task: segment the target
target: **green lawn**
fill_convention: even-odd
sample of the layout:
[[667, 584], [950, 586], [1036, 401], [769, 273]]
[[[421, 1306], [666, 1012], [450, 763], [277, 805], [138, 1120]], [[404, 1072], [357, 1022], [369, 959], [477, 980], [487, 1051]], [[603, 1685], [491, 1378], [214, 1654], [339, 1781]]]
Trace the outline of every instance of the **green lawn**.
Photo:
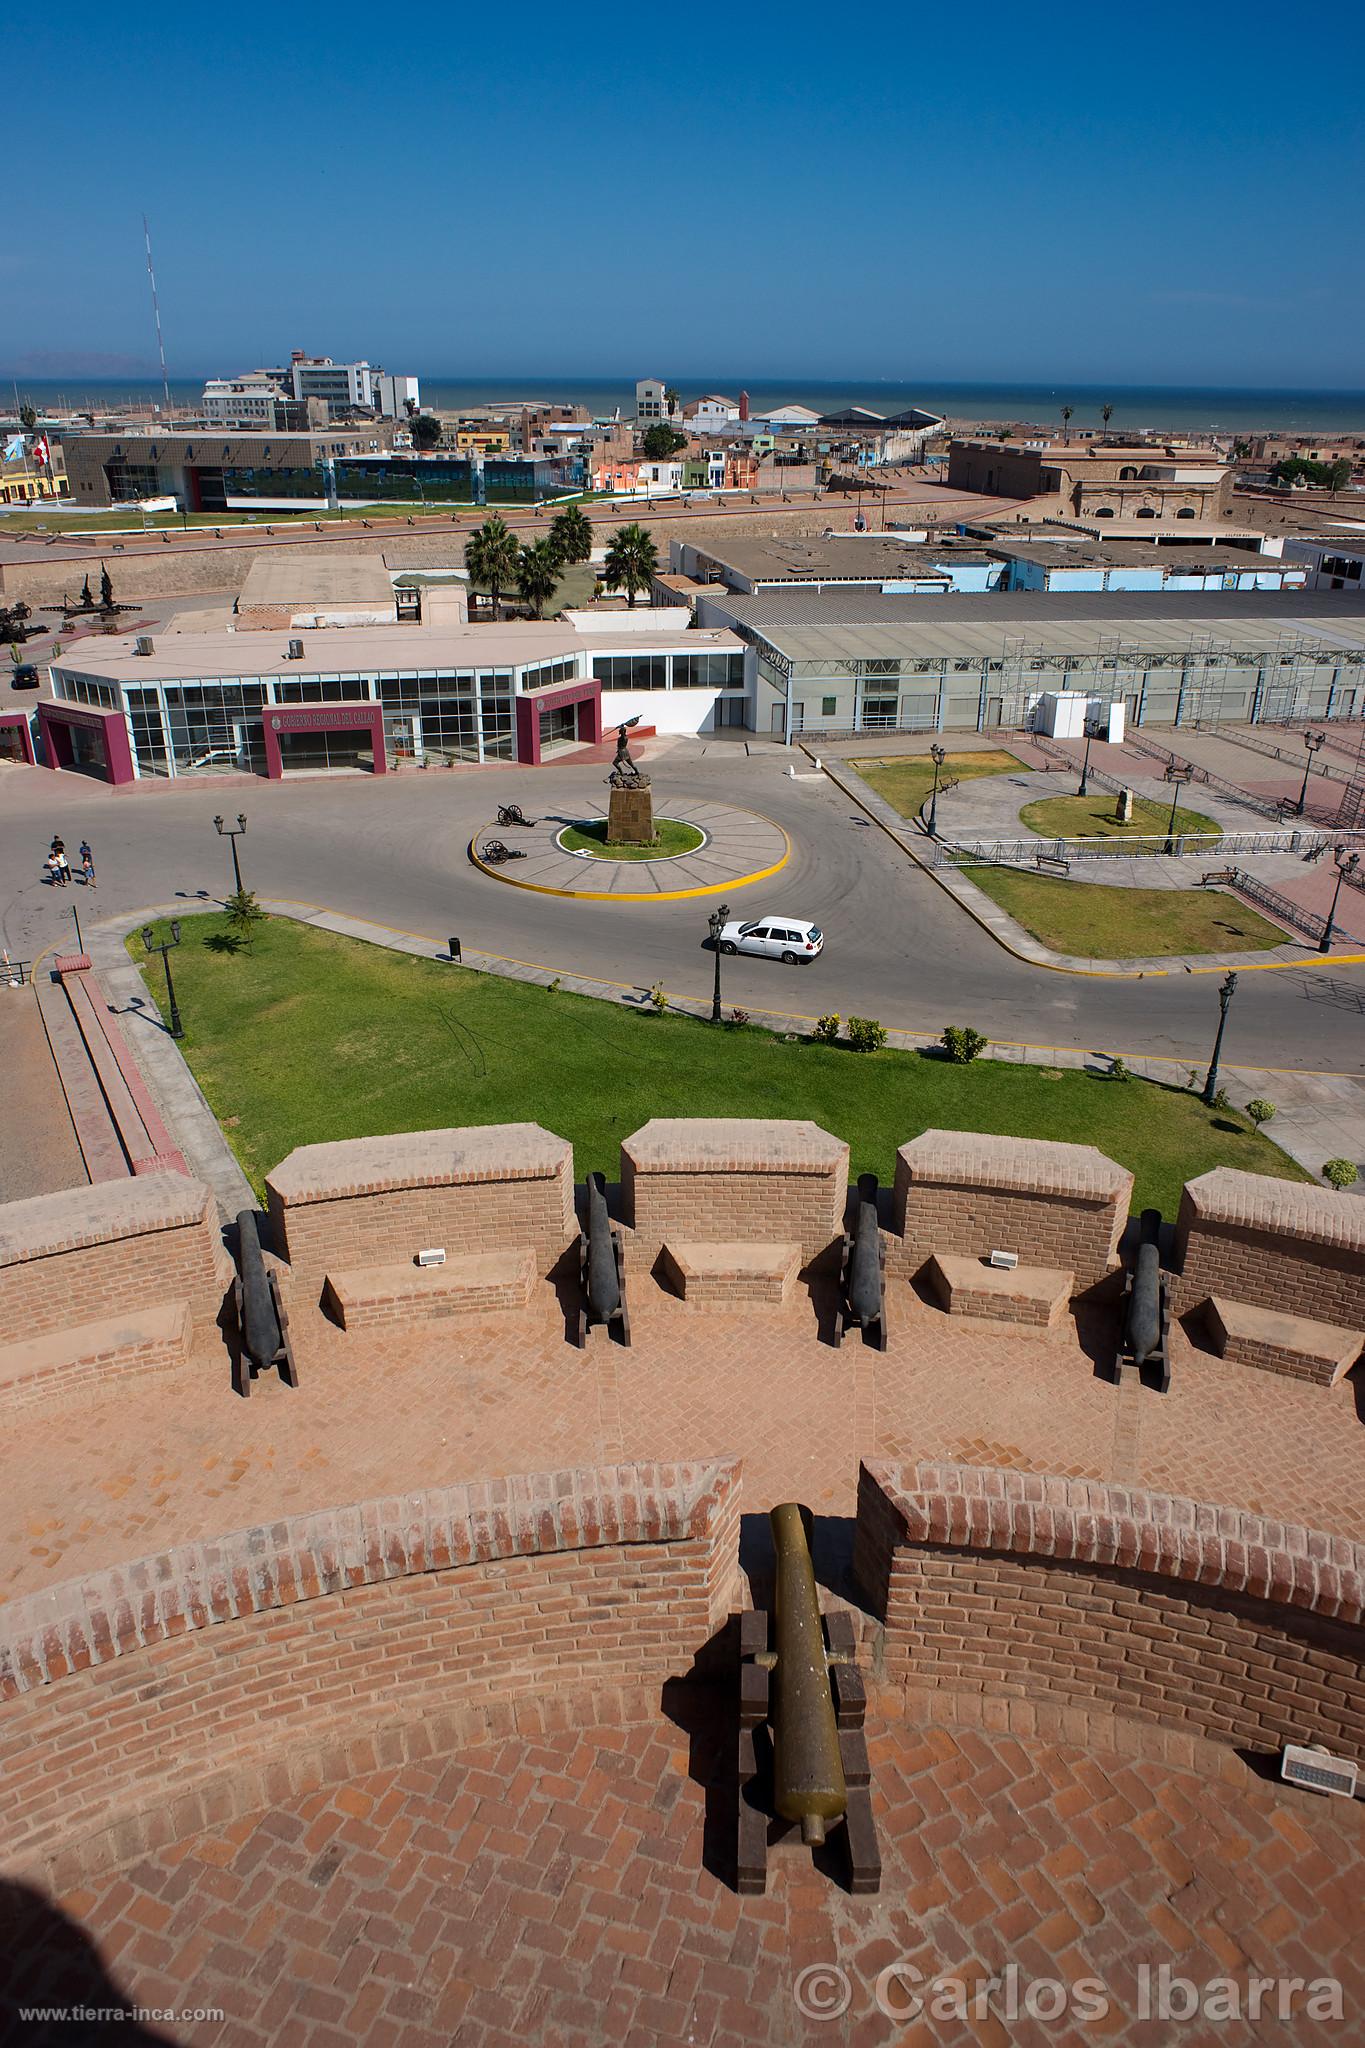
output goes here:
[[1036, 938], [1053, 950], [1078, 957], [1119, 958], [1268, 950], [1287, 944], [1289, 935], [1222, 891], [1124, 888], [1031, 875], [1011, 869], [972, 865], [961, 871]]
[[1113, 794], [1093, 792], [1084, 797], [1073, 795], [1043, 798], [1025, 806], [1018, 815], [1025, 827], [1047, 838], [1086, 837], [1120, 838], [1166, 833], [1170, 828], [1177, 834], [1203, 833], [1218, 834], [1222, 829], [1216, 821], [1196, 811], [1177, 808], [1171, 828], [1171, 806], [1135, 796], [1133, 821], [1122, 825], [1115, 815], [1117, 799]]
[[656, 837], [650, 845], [607, 845], [607, 819], [584, 821], [578, 826], [565, 827], [558, 835], [560, 845], [570, 851], [582, 851], [596, 858], [608, 860], [645, 860], [676, 855], [696, 850], [704, 841], [705, 834], [694, 825], [666, 818], [654, 820]]
[[[253, 953], [221, 951], [226, 919], [208, 913], [186, 918], [172, 966], [186, 1029], [184, 1053], [258, 1194], [267, 1171], [297, 1145], [425, 1128], [531, 1120], [572, 1141], [577, 1178], [594, 1169], [618, 1177], [620, 1140], [657, 1114], [807, 1117], [849, 1141], [852, 1173], [873, 1170], [889, 1183], [897, 1146], [931, 1125], [1092, 1143], [1136, 1173], [1135, 1206], [1156, 1205], [1173, 1218], [1183, 1179], [1223, 1163], [1302, 1180], [1304, 1174], [1251, 1128], [1233, 1130], [1188, 1092], [1074, 1072], [981, 1061], [963, 1069], [916, 1053], [861, 1054], [748, 1029], [723, 1031], [691, 1019], [592, 1000], [405, 956], [276, 919], [259, 926]], [[147, 961], [136, 934], [128, 947], [156, 1001], [165, 1003], [161, 961]], [[687, 984], [701, 997], [710, 990], [710, 958], [698, 951]]]
[[[932, 791], [934, 765], [927, 754], [852, 760], [848, 764], [903, 817], [914, 818]], [[984, 750], [948, 754], [940, 772], [940, 788], [947, 782], [1023, 770], [1026, 765], [1004, 750]]]

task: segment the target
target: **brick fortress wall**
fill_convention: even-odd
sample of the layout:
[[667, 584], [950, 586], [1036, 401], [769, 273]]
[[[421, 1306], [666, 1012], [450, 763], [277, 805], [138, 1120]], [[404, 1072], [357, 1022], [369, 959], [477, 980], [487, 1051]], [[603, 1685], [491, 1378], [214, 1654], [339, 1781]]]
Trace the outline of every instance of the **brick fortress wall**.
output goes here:
[[90, 1576], [9, 1604], [0, 1617], [0, 1772], [6, 1785], [7, 1868], [53, 1882], [148, 1849], [316, 1782], [319, 1754], [369, 1738], [382, 1755], [386, 1731], [463, 1715], [482, 1705], [555, 1697], [568, 1686], [639, 1686], [686, 1674], [733, 1604], [738, 1563], [739, 1469], [726, 1462], [628, 1466], [497, 1479], [298, 1517]]
[[885, 1675], [914, 1693], [942, 1689], [1092, 1708], [1260, 1749], [1313, 1741], [1365, 1761], [1365, 1628], [1365, 1546], [1233, 1509], [1087, 1481], [940, 1463], [901, 1468], [877, 1464], [860, 1469], [854, 1573], [884, 1625]]
[[1128, 1215], [1134, 1177], [1092, 1147], [952, 1131], [929, 1130], [897, 1152], [893, 1207], [895, 1233], [891, 1269], [913, 1279], [935, 1252], [980, 1257], [996, 1249], [1016, 1252], [1021, 1264], [1072, 1271], [1076, 1293], [1101, 1282], [1117, 1263], [1117, 1244]]
[[632, 1262], [647, 1267], [665, 1242], [790, 1242], [799, 1245], [803, 1266], [826, 1252], [842, 1231], [848, 1189], [849, 1147], [809, 1121], [718, 1119], [654, 1119], [622, 1142], [621, 1190], [624, 1219], [633, 1227]]
[[530, 1123], [412, 1133], [297, 1148], [266, 1178], [273, 1240], [305, 1295], [320, 1291], [324, 1274], [375, 1265], [412, 1264], [421, 1249], [443, 1247], [451, 1258], [530, 1246], [542, 1277], [551, 1271], [575, 1235], [572, 1152], [568, 1143]]
[[0, 1323], [14, 1338], [30, 1339], [143, 1308], [188, 1301], [196, 1327], [210, 1328], [222, 1308], [233, 1272], [222, 1243], [213, 1195], [205, 1184], [173, 1171], [108, 1182], [0, 1206]]
[[1174, 1290], [1173, 1311], [1181, 1315], [1214, 1295], [1358, 1331], [1365, 1322], [1365, 1204], [1320, 1187], [1219, 1167], [1187, 1183], [1182, 1196], [1177, 1229], [1177, 1264], [1181, 1273]]

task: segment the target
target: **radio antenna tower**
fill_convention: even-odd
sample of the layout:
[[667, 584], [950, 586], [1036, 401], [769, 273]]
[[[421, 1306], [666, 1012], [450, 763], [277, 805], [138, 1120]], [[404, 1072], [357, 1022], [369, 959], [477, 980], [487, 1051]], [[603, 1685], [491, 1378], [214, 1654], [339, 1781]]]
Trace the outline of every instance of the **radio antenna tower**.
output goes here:
[[148, 220], [144, 214], [143, 220], [148, 272], [161, 371], [166, 420], [169, 424], [171, 409], [168, 377], [156, 281], [153, 263]]

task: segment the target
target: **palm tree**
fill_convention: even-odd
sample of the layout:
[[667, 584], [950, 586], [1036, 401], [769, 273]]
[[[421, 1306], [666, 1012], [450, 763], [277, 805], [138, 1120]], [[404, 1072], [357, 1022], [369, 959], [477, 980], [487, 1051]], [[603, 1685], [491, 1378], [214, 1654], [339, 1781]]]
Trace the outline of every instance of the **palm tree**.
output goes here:
[[501, 517], [494, 514], [469, 536], [465, 548], [465, 565], [471, 584], [486, 589], [491, 599], [494, 622], [499, 618], [498, 600], [500, 592], [514, 585], [517, 577], [520, 550], [516, 538]]
[[572, 506], [556, 516], [550, 526], [549, 539], [563, 564], [574, 564], [588, 560], [592, 552], [592, 526], [580, 507]]
[[516, 574], [516, 588], [522, 600], [531, 604], [536, 618], [542, 617], [544, 604], [554, 593], [558, 586], [561, 561], [550, 540], [543, 539], [520, 549]]
[[1065, 440], [1069, 438], [1069, 423], [1073, 413], [1073, 408], [1069, 405], [1063, 405], [1061, 409], [1061, 415]]
[[649, 532], [636, 521], [616, 530], [612, 536], [605, 557], [605, 582], [608, 589], [626, 589], [629, 608], [633, 610], [636, 592], [648, 589], [658, 565], [658, 550]]
[[665, 401], [670, 418], [676, 413], [680, 395], [676, 389], [669, 388], [665, 390]]
[[1107, 403], [1101, 407], [1103, 427], [1105, 435], [1107, 436], [1109, 427], [1109, 423], [1112, 416], [1113, 408], [1111, 404]]

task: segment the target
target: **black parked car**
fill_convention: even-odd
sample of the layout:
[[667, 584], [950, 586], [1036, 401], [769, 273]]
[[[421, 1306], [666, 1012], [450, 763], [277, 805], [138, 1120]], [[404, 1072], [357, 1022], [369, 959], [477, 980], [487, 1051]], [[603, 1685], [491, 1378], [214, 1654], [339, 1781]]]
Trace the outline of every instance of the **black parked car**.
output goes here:
[[11, 680], [11, 688], [18, 690], [37, 689], [40, 685], [39, 670], [33, 663], [15, 665]]

